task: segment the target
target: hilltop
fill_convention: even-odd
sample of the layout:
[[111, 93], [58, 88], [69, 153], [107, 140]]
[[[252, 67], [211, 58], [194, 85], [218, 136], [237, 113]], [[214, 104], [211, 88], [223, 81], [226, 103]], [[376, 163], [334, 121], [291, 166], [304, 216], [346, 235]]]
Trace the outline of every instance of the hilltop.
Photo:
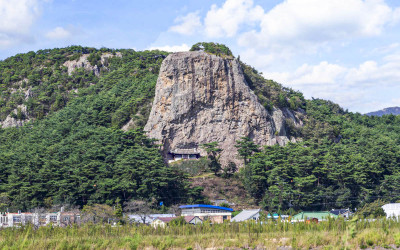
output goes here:
[[[143, 128], [149, 119], [155, 98], [157, 81], [166, 71], [160, 71], [162, 64], [171, 53], [160, 51], [146, 51], [98, 49], [77, 46], [19, 54], [0, 62], [0, 120], [3, 126], [0, 130], [0, 211], [6, 207], [16, 210], [67, 203], [80, 206], [96, 203], [112, 204], [137, 199], [144, 199], [152, 202], [155, 207], [161, 200], [168, 206], [178, 203], [206, 203], [208, 198], [235, 196], [225, 184], [240, 182], [238, 196], [243, 197], [243, 192], [258, 205], [273, 211], [292, 209], [305, 209], [316, 210], [337, 207], [360, 207], [379, 198], [388, 201], [400, 200], [400, 146], [400, 120], [398, 116], [370, 117], [346, 111], [335, 103], [319, 99], [306, 100], [301, 93], [264, 78], [258, 71], [233, 56], [226, 46], [210, 43], [202, 43], [193, 47], [194, 53], [206, 53], [217, 62], [231, 62], [243, 76], [243, 88], [247, 86], [259, 113], [270, 114], [281, 109], [297, 115], [296, 123], [291, 119], [282, 119], [282, 130], [272, 130], [271, 136], [285, 136], [288, 140], [285, 146], [253, 147], [257, 139], [248, 135], [251, 141], [243, 141], [242, 147], [252, 146], [238, 155], [230, 157], [246, 165], [238, 173], [225, 168], [214, 177], [210, 170], [210, 158], [167, 165], [159, 146], [145, 134]], [[210, 184], [224, 177], [226, 182], [210, 197], [200, 183], [202, 178], [213, 178]], [[223, 74], [218, 75], [210, 83], [221, 81]], [[208, 177], [199, 177], [206, 172]], [[177, 76], [183, 74], [177, 69]], [[295, 137], [295, 143], [288, 142]], [[222, 152], [226, 147], [220, 144]]]

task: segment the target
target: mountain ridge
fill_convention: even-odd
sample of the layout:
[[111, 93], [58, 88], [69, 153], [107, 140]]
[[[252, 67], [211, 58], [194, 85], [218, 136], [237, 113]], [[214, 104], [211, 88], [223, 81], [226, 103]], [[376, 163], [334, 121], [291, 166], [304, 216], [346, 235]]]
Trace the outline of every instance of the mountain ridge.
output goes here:
[[390, 115], [390, 114], [395, 115], [400, 115], [400, 107], [394, 106], [396, 107], [391, 107], [385, 108], [381, 110], [370, 112], [366, 113], [365, 115], [371, 116], [375, 116]]

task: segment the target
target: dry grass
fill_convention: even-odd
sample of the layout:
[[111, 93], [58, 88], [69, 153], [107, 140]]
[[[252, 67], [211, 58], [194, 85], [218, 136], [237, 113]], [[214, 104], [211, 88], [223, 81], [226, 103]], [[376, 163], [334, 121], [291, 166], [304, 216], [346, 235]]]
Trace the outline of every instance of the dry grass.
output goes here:
[[314, 224], [297, 223], [293, 224], [272, 222], [263, 225], [254, 223], [210, 225], [196, 226], [189, 225], [154, 229], [148, 226], [132, 226], [128, 225], [115, 227], [108, 225], [85, 225], [81, 227], [61, 228], [48, 226], [34, 231], [31, 227], [0, 230], [0, 249], [187, 249], [212, 248], [216, 249], [227, 248], [259, 248], [274, 249], [281, 247], [300, 249], [349, 249], [381, 247], [400, 247], [400, 222], [382, 220], [369, 222], [367, 221], [347, 222], [340, 220], [332, 221]]

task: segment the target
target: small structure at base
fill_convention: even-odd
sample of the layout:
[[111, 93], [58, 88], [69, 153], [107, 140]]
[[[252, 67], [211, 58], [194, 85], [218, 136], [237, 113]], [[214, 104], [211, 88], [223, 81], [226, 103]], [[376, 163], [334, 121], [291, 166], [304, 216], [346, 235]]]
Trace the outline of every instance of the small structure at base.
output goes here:
[[151, 224], [156, 218], [167, 217], [175, 217], [175, 214], [150, 214], [146, 215], [140, 214], [126, 214], [126, 215], [131, 223], [147, 224]]
[[255, 209], [251, 210], [244, 210], [242, 211], [234, 217], [233, 217], [231, 221], [234, 222], [241, 222], [251, 220], [258, 221], [260, 216], [260, 209]]
[[200, 153], [198, 149], [197, 148], [193, 148], [191, 149], [176, 149], [172, 150], [167, 154], [167, 158], [168, 162], [169, 163], [181, 160], [195, 160], [200, 158]]
[[160, 227], [164, 228], [170, 221], [178, 217], [160, 217], [155, 219], [151, 222], [151, 224], [152, 226], [156, 228], [156, 227]]
[[185, 216], [184, 218], [187, 223], [190, 224], [196, 225], [197, 224], [202, 224], [203, 221], [197, 216]]
[[397, 219], [400, 217], [400, 203], [389, 203], [391, 204], [386, 204], [382, 206], [382, 208], [386, 214], [386, 217], [389, 218], [393, 218], [393, 217]]
[[329, 212], [331, 213], [340, 216], [338, 217], [348, 218], [352, 215], [351, 210], [347, 208], [348, 209], [333, 209]]
[[216, 206], [199, 204], [194, 204], [196, 205], [186, 205], [180, 206], [181, 210], [181, 215], [184, 216], [195, 216], [199, 217], [202, 221], [206, 220], [210, 220], [212, 224], [213, 223], [222, 223], [226, 220], [230, 220], [232, 216], [233, 209], [229, 208]]

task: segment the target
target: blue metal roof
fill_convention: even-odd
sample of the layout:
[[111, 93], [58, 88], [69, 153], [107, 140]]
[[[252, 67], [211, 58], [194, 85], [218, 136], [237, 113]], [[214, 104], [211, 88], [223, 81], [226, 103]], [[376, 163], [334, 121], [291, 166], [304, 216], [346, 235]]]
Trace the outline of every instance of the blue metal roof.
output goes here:
[[194, 205], [182, 205], [178, 208], [210, 208], [224, 210], [228, 211], [233, 212], [233, 209], [224, 207], [210, 205], [196, 204]]

